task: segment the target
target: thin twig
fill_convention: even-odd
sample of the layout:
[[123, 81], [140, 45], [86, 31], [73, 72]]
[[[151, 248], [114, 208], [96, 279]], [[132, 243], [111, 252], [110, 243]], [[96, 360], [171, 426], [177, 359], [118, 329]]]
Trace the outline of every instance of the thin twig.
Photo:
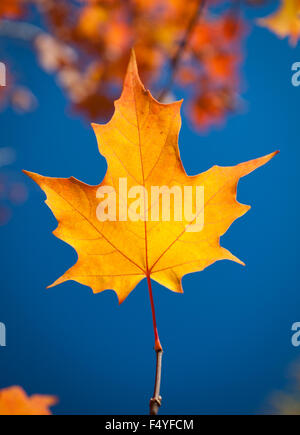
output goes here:
[[199, 19], [203, 12], [207, 0], [199, 0], [196, 9], [191, 18], [187, 26], [184, 36], [180, 42], [175, 52], [173, 57], [170, 59], [170, 63], [171, 73], [169, 81], [165, 87], [160, 94], [158, 99], [161, 100], [166, 96], [172, 86], [174, 82], [175, 76], [183, 54], [185, 49], [189, 42], [195, 27]]
[[162, 364], [162, 357], [163, 351], [161, 350], [157, 350], [156, 353], [156, 367], [155, 384], [153, 397], [150, 400], [150, 415], [157, 415], [160, 407], [162, 398], [160, 395], [161, 374]]
[[156, 319], [152, 288], [150, 275], [148, 275], [147, 278], [148, 287], [151, 305], [152, 316], [153, 322], [153, 326], [155, 342], [154, 348], [156, 353], [156, 370], [154, 391], [153, 396], [150, 400], [150, 415], [157, 415], [159, 408], [161, 405], [161, 401], [162, 399], [160, 395], [161, 376], [162, 364], [162, 356], [163, 352], [158, 333]]

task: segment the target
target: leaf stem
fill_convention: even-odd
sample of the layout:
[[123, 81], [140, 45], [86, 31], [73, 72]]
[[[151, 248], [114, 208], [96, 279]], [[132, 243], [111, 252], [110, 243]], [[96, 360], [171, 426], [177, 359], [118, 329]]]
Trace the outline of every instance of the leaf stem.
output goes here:
[[161, 376], [162, 362], [162, 356], [163, 352], [158, 333], [155, 310], [151, 281], [150, 275], [147, 275], [147, 280], [150, 299], [152, 315], [154, 335], [155, 342], [154, 349], [156, 353], [156, 366], [155, 383], [153, 396], [150, 400], [150, 415], [157, 415], [162, 399], [160, 395]]

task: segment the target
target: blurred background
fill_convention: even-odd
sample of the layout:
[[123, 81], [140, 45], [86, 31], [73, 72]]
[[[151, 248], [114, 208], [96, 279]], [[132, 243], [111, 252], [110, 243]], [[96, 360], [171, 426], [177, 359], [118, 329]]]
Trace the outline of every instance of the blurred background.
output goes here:
[[299, 88], [291, 84], [293, 62], [300, 62], [298, 38], [300, 30], [298, 1], [198, 1], [160, 0], [104, 1], [0, 0], [0, 59], [7, 67], [7, 87], [0, 87], [0, 216], [1, 264], [0, 319], [7, 327], [7, 347], [0, 347], [0, 388], [20, 384], [28, 394], [51, 394], [59, 397], [59, 404], [52, 410], [57, 414], [147, 414], [154, 381], [155, 359], [150, 305], [146, 281], [141, 282], [120, 307], [112, 290], [94, 296], [91, 290], [72, 281], [46, 291], [46, 287], [77, 261], [74, 249], [51, 235], [58, 222], [44, 203], [44, 193], [20, 171], [25, 169], [48, 176], [63, 177], [73, 176], [90, 184], [98, 184], [106, 172], [106, 160], [100, 156], [90, 122], [106, 122], [112, 114], [112, 102], [119, 94], [131, 47], [135, 45], [142, 78], [155, 96], [163, 101], [184, 98], [180, 150], [184, 166], [189, 176], [204, 171], [214, 165], [231, 165], [281, 149], [281, 153], [266, 166], [243, 179], [239, 184], [238, 201], [253, 206], [246, 215], [234, 223], [222, 240], [222, 244], [246, 263], [246, 268], [227, 261], [216, 263], [202, 272], [186, 276], [183, 281], [184, 294], [175, 294], [153, 283], [160, 336], [164, 349], [161, 414], [300, 412], [298, 397], [300, 347], [292, 347], [292, 324], [300, 320], [299, 261], [298, 246], [300, 238], [297, 226], [300, 218], [299, 191]]

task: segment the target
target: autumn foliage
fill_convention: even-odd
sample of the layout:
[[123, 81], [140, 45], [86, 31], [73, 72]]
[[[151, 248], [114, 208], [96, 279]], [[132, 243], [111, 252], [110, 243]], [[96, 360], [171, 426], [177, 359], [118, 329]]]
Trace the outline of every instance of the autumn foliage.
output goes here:
[[[160, 405], [160, 380], [162, 349], [158, 335], [151, 284], [151, 279], [177, 293], [182, 293], [182, 278], [187, 274], [200, 271], [219, 260], [231, 260], [243, 265], [242, 261], [220, 244], [220, 240], [234, 221], [244, 215], [250, 207], [238, 202], [236, 198], [239, 180], [270, 161], [278, 152], [229, 167], [216, 166], [195, 176], [187, 176], [181, 161], [178, 141], [181, 124], [181, 101], [175, 101], [176, 92], [186, 97], [183, 109], [187, 118], [196, 129], [206, 130], [213, 125], [222, 124], [228, 114], [239, 109], [239, 95], [241, 88], [240, 66], [243, 59], [242, 44], [251, 27], [244, 20], [240, 1], [204, 0], [66, 0], [2, 0], [0, 7], [0, 31], [2, 35], [24, 39], [34, 50], [41, 68], [53, 76], [71, 104], [71, 110], [92, 121], [100, 152], [106, 159], [108, 168], [103, 181], [94, 187], [72, 177], [67, 179], [48, 177], [25, 171], [45, 192], [47, 204], [58, 221], [55, 236], [72, 246], [78, 254], [78, 262], [51, 286], [73, 280], [90, 287], [96, 293], [112, 288], [121, 304], [141, 280], [147, 280], [152, 312], [157, 362], [154, 394], [150, 402], [150, 412], [156, 414]], [[146, 200], [153, 186], [160, 188], [190, 188], [192, 203], [197, 203], [194, 187], [201, 186], [205, 192], [203, 205], [193, 218], [176, 219], [176, 204], [170, 201], [170, 220], [146, 218], [154, 209]], [[49, 415], [56, 400], [53, 396], [28, 396], [20, 386], [0, 390], [0, 415]], [[300, 34], [300, 1], [282, 0], [278, 10], [255, 22], [281, 37], [288, 37], [291, 44], [296, 45]], [[17, 75], [8, 65], [8, 86], [0, 89], [0, 102], [3, 108], [8, 103], [21, 113], [31, 109], [39, 103], [32, 92], [18, 83]], [[100, 187], [107, 187], [116, 193], [116, 209], [127, 218], [101, 221], [96, 214], [100, 201], [98, 193]], [[127, 219], [132, 204], [120, 194], [120, 179], [126, 179], [127, 189], [143, 187], [144, 196], [139, 198], [140, 220]], [[203, 225], [199, 231], [190, 231], [199, 212], [204, 214]], [[27, 195], [18, 188], [11, 197], [20, 201]], [[251, 6], [265, 5], [265, 0], [249, 0], [244, 3]]]
[[50, 407], [54, 406], [57, 402], [56, 398], [52, 396], [38, 395], [28, 396], [22, 388], [18, 386], [11, 387], [0, 390], [0, 415], [4, 416], [11, 415], [51, 415]]
[[[2, 0], [0, 7], [0, 30], [3, 35], [18, 37], [26, 40], [36, 52], [41, 67], [47, 72], [55, 75], [57, 83], [62, 87], [74, 110], [90, 120], [107, 120], [113, 112], [113, 102], [120, 90], [130, 49], [134, 46], [139, 60], [139, 69], [144, 82], [153, 89], [155, 97], [168, 101], [175, 87], [184, 89], [190, 103], [186, 105], [186, 112], [194, 127], [204, 130], [215, 124], [221, 124], [229, 113], [240, 109], [240, 65], [243, 58], [242, 49], [243, 40], [250, 29], [244, 22], [241, 6], [255, 6], [265, 4], [264, 0], [232, 1], [228, 3], [221, 0], [190, 0], [186, 2], [179, 0], [80, 0], [75, 2], [70, 0]], [[275, 14], [258, 22], [281, 36], [290, 36], [292, 42], [296, 44], [299, 34], [298, 0], [290, 2], [286, 0]], [[2, 100], [24, 110], [29, 110], [35, 102], [33, 95], [23, 89], [13, 98], [2, 90]], [[14, 96], [15, 79], [11, 76], [11, 92]], [[37, 21], [42, 23], [41, 28], [36, 25]]]
[[281, 4], [279, 8], [275, 12], [268, 16], [257, 21], [262, 26], [266, 27], [277, 35], [282, 38], [288, 37], [291, 45], [296, 46], [298, 42], [300, 35], [300, 0], [281, 0]]
[[[159, 392], [162, 351], [157, 329], [151, 283], [151, 279], [175, 292], [183, 292], [181, 283], [184, 275], [202, 270], [216, 261], [225, 259], [244, 264], [226, 249], [220, 246], [220, 238], [235, 220], [246, 213], [250, 207], [236, 202], [236, 192], [239, 179], [268, 162], [277, 152], [231, 167], [215, 166], [203, 173], [192, 177], [185, 173], [179, 154], [178, 139], [181, 122], [180, 111], [181, 101], [165, 104], [159, 103], [143, 85], [139, 77], [135, 56], [132, 51], [121, 98], [115, 102], [115, 111], [111, 120], [105, 125], [93, 124], [100, 150], [107, 161], [109, 167], [102, 183], [96, 186], [90, 186], [72, 177], [67, 179], [52, 178], [25, 171], [46, 193], [46, 202], [58, 220], [58, 227], [54, 232], [55, 236], [73, 246], [78, 255], [78, 262], [52, 285], [57, 285], [69, 280], [73, 280], [92, 288], [95, 294], [111, 288], [115, 291], [121, 304], [141, 280], [147, 279], [152, 310], [157, 362], [155, 394], [150, 401], [150, 414], [157, 414], [161, 401]], [[171, 190], [177, 189], [181, 192], [188, 188], [190, 202], [196, 203], [195, 215], [176, 216], [178, 210], [177, 203], [169, 197], [168, 216], [165, 220], [159, 208], [155, 219], [148, 219], [160, 202], [159, 197], [152, 201], [152, 187]], [[111, 193], [114, 204], [111, 212], [109, 203], [103, 207], [109, 209], [109, 217], [99, 218], [98, 211], [103, 195], [98, 193], [103, 187], [106, 193]], [[197, 189], [199, 185], [205, 194], [199, 207], [197, 201]], [[126, 182], [126, 197], [119, 181]], [[127, 197], [127, 189], [134, 190], [134, 195]], [[201, 214], [205, 217], [199, 223], [197, 218]], [[130, 204], [128, 197], [136, 199]], [[134, 209], [135, 219], [130, 218]], [[151, 196], [150, 207], [148, 200]]]
[[[115, 104], [115, 113], [107, 125], [94, 125], [100, 151], [108, 161], [108, 170], [102, 183], [98, 186], [89, 186], [73, 178], [67, 179], [50, 178], [26, 172], [46, 192], [48, 205], [60, 223], [54, 234], [74, 247], [78, 254], [78, 261], [55, 285], [71, 279], [91, 287], [96, 293], [108, 289], [114, 289], [121, 303], [142, 279], [149, 277], [173, 291], [182, 292], [181, 280], [185, 274], [201, 270], [218, 260], [225, 259], [242, 262], [220, 245], [220, 238], [234, 221], [248, 211], [249, 207], [236, 202], [236, 190], [239, 179], [268, 162], [276, 153], [232, 167], [221, 167], [215, 166], [205, 173], [191, 177], [186, 174], [181, 163], [178, 145], [178, 137], [181, 124], [180, 110], [181, 102], [161, 104], [145, 89], [139, 78], [134, 52], [129, 64], [121, 97]], [[153, 212], [142, 197], [140, 208], [145, 208], [138, 221], [132, 221], [126, 216], [130, 205], [120, 194], [119, 178], [126, 179], [127, 187], [143, 186], [150, 198], [152, 186], [166, 186], [170, 188], [188, 186], [193, 187], [202, 186], [205, 192], [204, 214], [205, 226], [194, 232], [189, 231], [197, 218], [188, 219], [185, 215], [181, 220], [176, 219], [175, 201], [170, 204], [170, 220], [165, 222], [159, 214], [158, 221], [149, 221], [145, 216]], [[101, 185], [106, 186], [118, 193], [117, 209], [125, 208], [125, 218], [100, 222], [97, 215], [97, 207], [100, 202], [97, 192]], [[192, 190], [193, 197], [197, 194]]]

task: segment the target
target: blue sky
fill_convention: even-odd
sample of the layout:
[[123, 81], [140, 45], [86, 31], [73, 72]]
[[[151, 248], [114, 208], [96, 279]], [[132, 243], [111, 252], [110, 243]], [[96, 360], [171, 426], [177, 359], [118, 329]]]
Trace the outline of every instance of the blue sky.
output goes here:
[[[291, 85], [291, 65], [300, 59], [299, 47], [292, 49], [285, 40], [280, 40], [264, 29], [255, 27], [245, 42], [245, 57], [242, 69], [244, 109], [242, 113], [230, 117], [224, 126], [204, 134], [194, 132], [184, 117], [180, 138], [180, 150], [184, 166], [189, 174], [200, 173], [215, 164], [231, 165], [281, 149], [281, 153], [268, 164], [243, 179], [239, 184], [238, 200], [253, 207], [246, 215], [234, 223], [222, 240], [222, 244], [245, 262], [246, 267], [226, 261], [216, 263], [202, 272], [187, 276], [183, 279], [184, 295], [175, 294], [154, 283], [154, 291], [160, 335], [164, 350], [162, 390], [163, 401], [162, 414], [229, 413], [255, 413], [265, 411], [267, 398], [273, 391], [285, 388], [288, 382], [286, 375], [289, 365], [300, 357], [300, 349], [291, 345], [291, 325], [300, 319], [299, 259], [298, 249], [300, 236], [298, 226], [300, 216], [299, 193], [299, 105], [300, 89]], [[139, 414], [147, 412], [153, 387], [155, 359], [150, 307], [146, 282], [142, 282], [120, 307], [112, 290], [94, 296], [90, 289], [72, 282], [47, 290], [48, 286], [76, 261], [74, 249], [52, 236], [57, 222], [44, 203], [44, 195], [35, 184], [20, 173], [25, 169], [45, 175], [63, 177], [73, 176], [93, 185], [103, 178], [106, 168], [105, 160], [99, 155], [92, 127], [68, 112], [68, 103], [52, 77], [41, 72], [29, 47], [6, 40], [5, 47], [10, 59], [23, 64], [22, 79], [38, 95], [40, 106], [35, 112], [21, 116], [8, 109], [0, 115], [1, 140], [0, 147], [13, 147], [17, 154], [16, 163], [0, 171], [12, 171], [28, 186], [29, 198], [25, 204], [15, 208], [12, 218], [6, 226], [0, 227], [1, 261], [0, 319], [7, 326], [7, 347], [0, 347], [0, 387], [19, 384], [29, 393], [56, 394], [60, 400], [55, 413]]]

